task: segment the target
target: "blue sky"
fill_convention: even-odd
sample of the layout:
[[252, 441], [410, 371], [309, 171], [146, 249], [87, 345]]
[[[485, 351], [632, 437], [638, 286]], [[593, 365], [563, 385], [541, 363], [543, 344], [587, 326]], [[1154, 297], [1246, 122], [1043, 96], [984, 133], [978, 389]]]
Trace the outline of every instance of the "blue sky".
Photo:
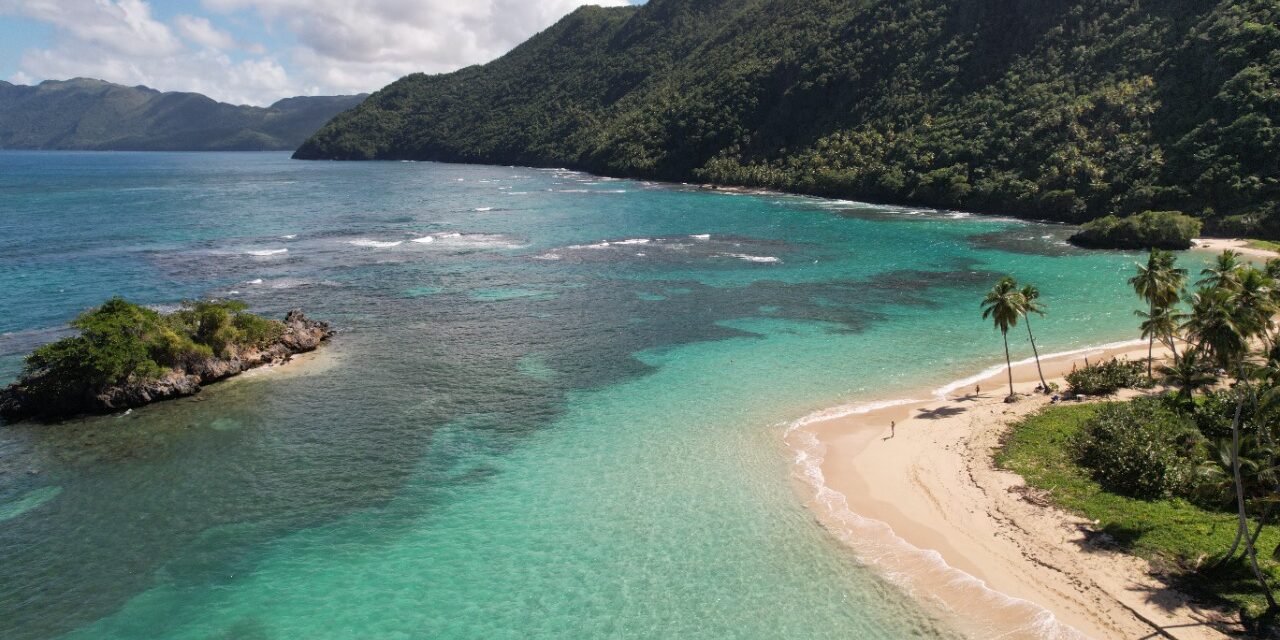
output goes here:
[[491, 60], [584, 3], [603, 5], [641, 4], [642, 0], [0, 0], [0, 79], [22, 84], [81, 76], [128, 84], [144, 84], [162, 90], [197, 91], [223, 101], [262, 105], [293, 95], [321, 95], [372, 91], [405, 74], [418, 71], [443, 72]]

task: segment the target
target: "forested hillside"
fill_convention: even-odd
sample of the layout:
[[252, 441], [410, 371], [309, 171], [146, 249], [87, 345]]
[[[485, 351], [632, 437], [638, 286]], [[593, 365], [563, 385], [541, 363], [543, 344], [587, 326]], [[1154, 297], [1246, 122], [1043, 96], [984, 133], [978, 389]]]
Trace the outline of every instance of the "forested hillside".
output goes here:
[[1210, 230], [1280, 236], [1280, 0], [653, 0], [638, 8], [584, 8], [492, 63], [441, 76], [411, 75], [387, 87], [318, 131], [295, 155], [307, 159], [419, 159], [565, 166], [616, 175], [761, 186], [811, 193], [1079, 221], [1113, 213], [1176, 209], [1204, 218]]
[[196, 93], [164, 93], [145, 87], [128, 87], [97, 80], [80, 78], [66, 81], [47, 81], [33, 87], [0, 82], [0, 149], [176, 150], [292, 150], [335, 115], [358, 104], [365, 96], [305, 97], [284, 99], [267, 108], [225, 104]]

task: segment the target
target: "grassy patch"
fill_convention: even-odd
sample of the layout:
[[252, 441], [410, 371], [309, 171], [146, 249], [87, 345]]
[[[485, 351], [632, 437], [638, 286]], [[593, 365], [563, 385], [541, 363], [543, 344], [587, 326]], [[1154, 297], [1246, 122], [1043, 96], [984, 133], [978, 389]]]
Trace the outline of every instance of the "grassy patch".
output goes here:
[[1280, 242], [1269, 241], [1265, 240], [1249, 239], [1245, 241], [1249, 247], [1262, 250], [1266, 250], [1280, 253]]
[[[1245, 562], [1235, 561], [1219, 569], [1211, 566], [1232, 545], [1236, 523], [1234, 513], [1209, 511], [1180, 499], [1139, 500], [1107, 492], [1090, 477], [1089, 471], [1077, 464], [1071, 440], [1101, 405], [1051, 406], [1015, 425], [995, 457], [998, 466], [1024, 476], [1028, 485], [1049, 492], [1053, 501], [1063, 508], [1097, 522], [1096, 529], [1109, 535], [1120, 548], [1151, 561], [1155, 567], [1172, 577], [1179, 587], [1210, 602], [1241, 609], [1247, 621], [1263, 613], [1267, 605]], [[1280, 542], [1280, 527], [1265, 528], [1258, 542], [1259, 558], [1273, 585], [1280, 582], [1280, 567], [1270, 556]]]

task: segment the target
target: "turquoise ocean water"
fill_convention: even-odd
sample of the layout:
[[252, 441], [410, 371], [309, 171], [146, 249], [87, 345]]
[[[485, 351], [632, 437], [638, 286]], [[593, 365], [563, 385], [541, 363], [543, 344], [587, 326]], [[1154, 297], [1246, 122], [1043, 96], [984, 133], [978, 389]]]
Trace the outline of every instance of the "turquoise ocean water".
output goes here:
[[[31, 347], [61, 336], [73, 315], [115, 293], [165, 308], [197, 296], [235, 296], [272, 315], [298, 306], [342, 329], [316, 363], [212, 386], [199, 397], [50, 427], [21, 424], [0, 428], [0, 638], [945, 638], [953, 632], [861, 565], [806, 512], [782, 436], [788, 423], [817, 409], [931, 388], [1003, 360], [998, 336], [976, 314], [979, 295], [1002, 273], [1039, 284], [1051, 315], [1036, 324], [1043, 353], [1134, 337], [1133, 298], [1124, 283], [1136, 255], [1070, 249], [1062, 227], [959, 214], [784, 196], [740, 196], [550, 170], [420, 163], [301, 163], [280, 154], [0, 153], [0, 383], [12, 380]], [[1031, 355], [1020, 335], [1014, 357]]]

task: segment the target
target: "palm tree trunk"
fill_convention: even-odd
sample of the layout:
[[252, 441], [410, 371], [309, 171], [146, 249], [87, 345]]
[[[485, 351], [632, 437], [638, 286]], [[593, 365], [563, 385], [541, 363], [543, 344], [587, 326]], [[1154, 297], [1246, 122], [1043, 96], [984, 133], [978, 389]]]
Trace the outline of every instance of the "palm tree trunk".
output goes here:
[[1025, 319], [1031, 345], [1032, 346], [1037, 368], [1037, 370], [1042, 387], [1045, 393], [1048, 393], [1049, 389], [1048, 385], [1044, 378], [1039, 359], [1037, 346], [1036, 345], [1030, 324], [1029, 316], [1024, 316]]
[[1238, 526], [1236, 535], [1228, 552], [1217, 562], [1212, 566], [1215, 568], [1222, 567], [1229, 563], [1234, 557], [1244, 536], [1244, 532]]
[[1002, 329], [1002, 334], [1004, 341], [1004, 346], [1006, 357], [1007, 368], [1009, 387], [1010, 392], [1009, 396], [1011, 399], [1014, 395], [1012, 368], [1007, 336], [1007, 329]]
[[1172, 354], [1174, 367], [1179, 366], [1179, 357], [1176, 348], [1176, 343], [1177, 337], [1170, 333], [1169, 338], [1169, 345]]
[[[1153, 332], [1149, 337], [1148, 368], [1148, 379], [1153, 378], [1153, 348], [1155, 335]], [[1154, 315], [1154, 303], [1149, 305], [1149, 318]]]
[[[1270, 609], [1276, 609], [1277, 605], [1270, 588], [1258, 564], [1256, 554], [1253, 537], [1247, 534], [1249, 529], [1239, 457], [1241, 413], [1245, 395], [1241, 393], [1238, 401], [1232, 428], [1232, 442], [1231, 459], [1238, 511], [1238, 536], [1243, 536], [1246, 548], [1246, 553], [1250, 561], [1251, 569], [1262, 588]], [[1237, 379], [1243, 381], [1244, 377], [1244, 365], [1241, 363], [1239, 374]]]
[[1264, 508], [1262, 515], [1260, 516], [1258, 526], [1252, 534], [1251, 539], [1252, 544], [1256, 545], [1258, 540], [1267, 520], [1269, 519], [1271, 510], [1271, 505], [1269, 502]]

